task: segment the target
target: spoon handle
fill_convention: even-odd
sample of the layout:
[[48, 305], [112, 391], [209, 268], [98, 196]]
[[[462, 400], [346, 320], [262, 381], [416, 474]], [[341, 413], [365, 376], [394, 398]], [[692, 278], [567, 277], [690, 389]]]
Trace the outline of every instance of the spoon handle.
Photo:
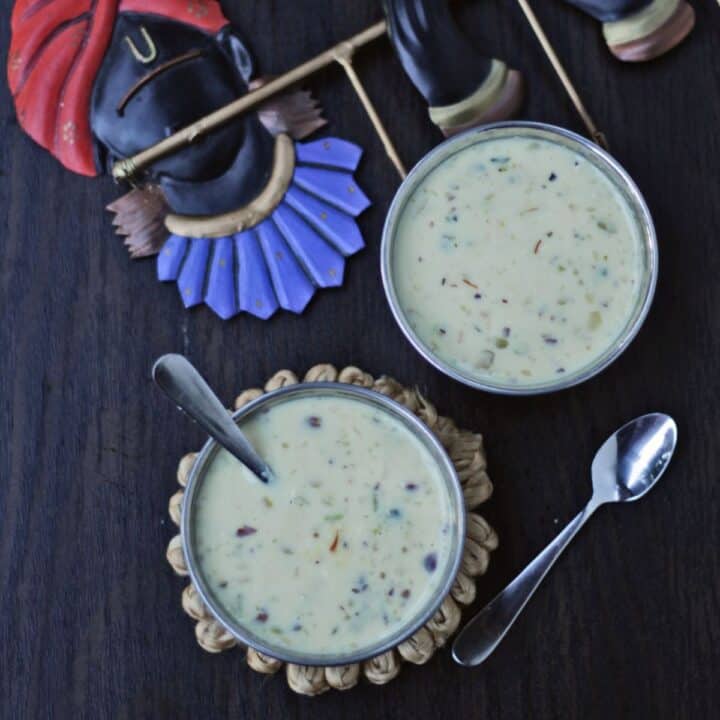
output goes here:
[[525, 569], [467, 624], [453, 644], [453, 656], [456, 662], [465, 666], [476, 666], [486, 660], [502, 640], [555, 562], [560, 555], [593, 512], [597, 506], [591, 501]]
[[158, 359], [153, 367], [152, 373], [154, 381], [175, 403], [202, 427], [207, 433], [245, 465], [263, 482], [267, 482], [271, 475], [270, 469], [245, 438], [227, 410], [194, 366], [183, 356], [175, 354], [167, 354]]

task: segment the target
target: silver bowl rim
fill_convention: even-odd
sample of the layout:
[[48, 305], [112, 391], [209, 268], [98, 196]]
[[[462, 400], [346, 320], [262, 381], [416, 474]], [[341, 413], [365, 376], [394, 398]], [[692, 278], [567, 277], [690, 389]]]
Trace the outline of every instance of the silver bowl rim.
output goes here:
[[367, 647], [362, 651], [340, 655], [307, 655], [267, 644], [249, 633], [227, 613], [208, 590], [192, 546], [192, 505], [205, 465], [220, 447], [214, 439], [208, 438], [193, 464], [183, 497], [181, 524], [182, 545], [190, 579], [213, 617], [240, 642], [253, 648], [257, 651], [284, 662], [312, 666], [333, 666], [357, 663], [379, 655], [393, 648], [414, 634], [435, 614], [450, 591], [460, 568], [464, 548], [466, 525], [466, 512], [461, 484], [456, 469], [447, 452], [435, 434], [410, 410], [389, 397], [370, 389], [338, 382], [312, 382], [292, 385], [264, 394], [232, 414], [236, 422], [266, 405], [296, 396], [329, 395], [349, 396], [379, 407], [395, 416], [419, 439], [430, 452], [443, 475], [447, 489], [451, 509], [457, 517], [452, 540], [451, 561], [446, 568], [444, 582], [426, 608], [409, 623], [380, 643]]
[[[479, 126], [458, 134], [446, 140], [422, 157], [403, 181], [396, 192], [387, 214], [383, 229], [380, 254], [381, 258], [381, 275], [386, 297], [396, 322], [409, 342], [424, 359], [445, 375], [472, 388], [499, 395], [514, 396], [531, 396], [555, 392], [578, 385], [598, 375], [618, 358], [637, 335], [647, 318], [655, 294], [659, 269], [659, 251], [653, 219], [642, 193], [630, 175], [615, 158], [590, 140], [572, 131], [551, 124], [532, 121], [504, 121]], [[608, 170], [608, 175], [626, 194], [638, 216], [642, 239], [646, 255], [646, 267], [643, 277], [648, 280], [642, 303], [638, 301], [635, 318], [615, 341], [611, 351], [600, 355], [597, 360], [578, 372], [550, 383], [524, 386], [496, 384], [461, 371], [432, 352], [420, 339], [410, 326], [401, 307], [393, 281], [392, 252], [395, 233], [404, 205], [422, 180], [452, 153], [454, 147], [473, 144], [471, 138], [497, 129], [541, 131], [550, 136], [559, 136], [570, 144], [575, 143], [596, 159], [598, 168]]]

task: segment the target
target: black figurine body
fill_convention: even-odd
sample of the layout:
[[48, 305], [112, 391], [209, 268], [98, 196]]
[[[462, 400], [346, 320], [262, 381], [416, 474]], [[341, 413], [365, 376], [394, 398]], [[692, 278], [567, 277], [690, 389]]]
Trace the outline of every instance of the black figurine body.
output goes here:
[[517, 110], [522, 100], [522, 81], [519, 72], [507, 68], [504, 62], [484, 55], [463, 35], [452, 16], [447, 0], [382, 0], [388, 22], [390, 37], [399, 58], [407, 74], [430, 106], [430, 116], [445, 134], [449, 135], [477, 124], [509, 118]]
[[[107, 173], [118, 159], [129, 157], [246, 93], [254, 68], [247, 46], [236, 30], [226, 25], [213, 35], [172, 19], [123, 12], [116, 21], [112, 38], [94, 85], [91, 108], [91, 129], [97, 148], [99, 164]], [[259, 193], [269, 178], [273, 163], [274, 138], [262, 124], [257, 113], [250, 113], [153, 164], [146, 177], [160, 186], [170, 207], [180, 214], [212, 214], [225, 212], [248, 202]]]

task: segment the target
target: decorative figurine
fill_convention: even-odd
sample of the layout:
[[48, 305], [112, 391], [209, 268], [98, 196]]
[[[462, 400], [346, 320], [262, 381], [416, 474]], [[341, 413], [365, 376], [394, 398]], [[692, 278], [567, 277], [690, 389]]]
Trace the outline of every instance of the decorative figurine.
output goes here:
[[[505, 119], [515, 114], [521, 105], [523, 94], [522, 76], [500, 60], [484, 56], [463, 35], [452, 17], [448, 0], [382, 0], [388, 24], [389, 35], [406, 73], [429, 104], [430, 118], [447, 136], [478, 124]], [[685, 0], [565, 0], [603, 23], [603, 32], [611, 52], [622, 61], [642, 61], [654, 58], [666, 52], [681, 42], [694, 27], [694, 10]], [[536, 31], [539, 26], [527, 0], [520, 0], [520, 5]], [[548, 42], [541, 29], [539, 33]]]
[[[244, 38], [224, 16], [217, 0], [17, 0], [12, 14], [8, 77], [20, 124], [28, 134], [74, 172], [90, 176], [108, 172], [134, 189], [108, 206], [133, 258], [157, 254], [158, 279], [177, 282], [185, 307], [205, 303], [224, 319], [243, 311], [266, 319], [280, 307], [300, 313], [318, 288], [341, 285], [346, 259], [365, 245], [355, 219], [370, 203], [353, 178], [362, 153], [357, 146], [336, 138], [299, 142], [325, 124], [310, 94], [295, 89], [305, 78], [335, 62], [343, 67], [398, 173], [404, 178], [406, 170], [352, 64], [355, 51], [389, 32], [402, 66], [430, 106], [430, 118], [448, 135], [484, 122], [508, 118], [517, 111], [523, 95], [521, 75], [501, 61], [484, 56], [461, 34], [450, 13], [448, 0], [382, 0], [386, 18], [276, 78], [254, 78], [254, 64]], [[602, 21], [610, 50], [623, 60], [646, 60], [672, 48], [693, 28], [694, 12], [684, 0], [565, 0]], [[593, 140], [606, 144], [526, 0], [517, 0]]]
[[695, 19], [694, 9], [684, 0], [565, 0], [603, 23], [603, 34], [610, 50], [620, 60], [632, 62], [646, 61], [662, 55], [680, 43], [693, 30]]
[[407, 74], [428, 103], [430, 117], [445, 135], [451, 135], [478, 124], [506, 119], [516, 113], [522, 101], [523, 93], [522, 76], [517, 71], [509, 69], [503, 61], [484, 56], [462, 34], [451, 16], [448, 0], [383, 0], [391, 41]]
[[[158, 279], [177, 281], [186, 308], [204, 302], [225, 319], [243, 310], [266, 319], [279, 307], [301, 313], [318, 287], [341, 285], [346, 257], [365, 245], [355, 219], [370, 203], [352, 177], [362, 154], [358, 146], [332, 137], [309, 143], [296, 142], [326, 124], [309, 93], [297, 91], [270, 99], [254, 111], [207, 134], [173, 154], [160, 159], [144, 172], [143, 183], [109, 206], [119, 234], [124, 235], [132, 257], [158, 254]], [[263, 79], [251, 81], [255, 68], [245, 40], [229, 23], [214, 0], [18, 0], [13, 11], [8, 76], [21, 127], [72, 171], [90, 176], [109, 171], [116, 161], [133, 155], [262, 85]]]

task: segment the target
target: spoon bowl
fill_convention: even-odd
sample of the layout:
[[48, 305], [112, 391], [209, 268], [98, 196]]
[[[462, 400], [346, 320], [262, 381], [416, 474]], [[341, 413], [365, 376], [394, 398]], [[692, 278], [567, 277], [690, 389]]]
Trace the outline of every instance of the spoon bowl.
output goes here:
[[623, 426], [610, 436], [596, 453], [591, 467], [593, 498], [599, 504], [611, 502], [625, 502], [637, 500], [648, 492], [661, 477], [668, 465], [677, 441], [677, 427], [673, 418], [661, 413], [652, 413], [637, 418]]

